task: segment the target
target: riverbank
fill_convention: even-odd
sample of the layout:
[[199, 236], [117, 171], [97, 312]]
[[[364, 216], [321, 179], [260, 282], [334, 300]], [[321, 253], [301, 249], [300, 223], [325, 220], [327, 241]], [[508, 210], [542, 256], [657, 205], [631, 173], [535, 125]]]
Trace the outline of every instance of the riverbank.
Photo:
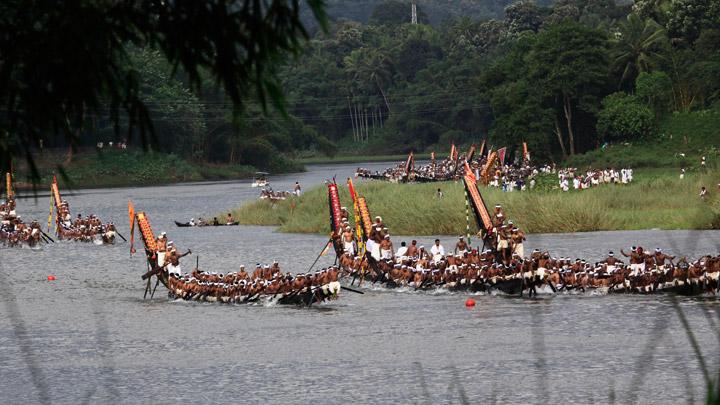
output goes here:
[[[255, 167], [247, 165], [196, 163], [181, 158], [177, 155], [129, 150], [105, 150], [101, 152], [89, 151], [75, 154], [69, 162], [65, 153], [49, 152], [36, 156], [36, 164], [40, 173], [39, 187], [44, 187], [52, 181], [53, 172], [57, 174], [61, 188], [96, 188], [155, 185], [202, 181], [216, 181], [252, 178], [256, 171]], [[27, 165], [22, 161], [15, 174], [15, 187], [19, 190], [32, 189]], [[286, 172], [303, 171], [304, 166], [293, 163], [288, 163]]]
[[[689, 174], [682, 180], [669, 170], [637, 171], [635, 182], [629, 185], [606, 185], [587, 190], [564, 192], [556, 190], [505, 193], [495, 188], [480, 188], [489, 208], [501, 203], [510, 219], [528, 233], [558, 233], [621, 230], [664, 229], [720, 229], [720, 200], [716, 186], [720, 181], [720, 173], [701, 174], [697, 173]], [[395, 184], [383, 182], [357, 182], [358, 193], [366, 197], [371, 215], [380, 215], [393, 233], [407, 235], [456, 235], [465, 233], [466, 223], [464, 190], [461, 182], [449, 182], [425, 184]], [[273, 204], [263, 200], [252, 202], [233, 210], [234, 217], [245, 225], [275, 225], [283, 232], [328, 233], [328, 211], [326, 187], [321, 186], [309, 190], [299, 198], [293, 198]], [[339, 187], [342, 204], [352, 208], [346, 186]], [[709, 200], [702, 201], [698, 196], [701, 185], [711, 189]], [[435, 198], [436, 188], [442, 188], [444, 195], [441, 199]], [[471, 216], [471, 229], [477, 229]]]
[[[409, 154], [389, 154], [387, 155], [338, 155], [330, 157], [328, 156], [311, 156], [294, 159], [293, 162], [304, 165], [313, 164], [333, 164], [356, 163], [379, 162], [401, 162], [406, 160]], [[432, 154], [428, 153], [419, 153], [414, 155], [416, 160], [429, 160]]]

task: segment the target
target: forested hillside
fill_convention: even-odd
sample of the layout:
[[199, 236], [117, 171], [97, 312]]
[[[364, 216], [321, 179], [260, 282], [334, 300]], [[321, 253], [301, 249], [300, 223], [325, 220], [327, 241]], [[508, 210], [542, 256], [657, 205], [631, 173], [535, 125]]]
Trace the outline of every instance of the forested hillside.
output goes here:
[[[231, 106], [208, 80], [198, 92], [153, 49], [135, 49], [130, 56], [140, 75], [143, 94], [157, 127], [158, 149], [200, 161], [236, 163], [282, 171], [288, 158], [320, 154], [387, 154], [448, 148], [449, 143], [468, 144], [488, 136], [491, 144], [515, 147], [527, 141], [536, 158], [557, 160], [605, 145], [629, 140], [654, 141], [659, 123], [676, 113], [715, 109], [720, 98], [720, 2], [709, 0], [638, 0], [634, 5], [618, 5], [612, 0], [560, 0], [549, 6], [526, 0], [505, 6], [505, 1], [418, 1], [418, 25], [409, 24], [410, 2], [398, 0], [328, 1], [328, 10], [333, 19], [327, 32], [317, 31], [303, 53], [289, 60], [278, 71], [286, 101], [285, 110], [250, 104], [233, 119]], [[107, 140], [116, 135], [109, 123], [99, 117], [88, 141]]]

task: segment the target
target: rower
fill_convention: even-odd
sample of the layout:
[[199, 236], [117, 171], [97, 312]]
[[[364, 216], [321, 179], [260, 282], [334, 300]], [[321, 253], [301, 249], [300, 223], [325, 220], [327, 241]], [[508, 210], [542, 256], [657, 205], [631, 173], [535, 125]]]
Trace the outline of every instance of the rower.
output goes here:
[[346, 226], [344, 231], [342, 235], [343, 240], [344, 252], [352, 257], [354, 256], [356, 251], [355, 246], [355, 240], [354, 235], [350, 226]]
[[455, 255], [462, 255], [468, 251], [468, 245], [463, 236], [459, 236], [459, 240], [456, 244], [454, 251]]
[[165, 258], [167, 247], [167, 237], [166, 232], [162, 231], [156, 240], [157, 250], [157, 266], [163, 267], [165, 263]]
[[417, 242], [416, 240], [412, 240], [410, 245], [407, 249], [405, 256], [413, 258], [417, 256], [418, 256], [418, 251]]
[[391, 260], [393, 256], [393, 246], [391, 241], [390, 240], [390, 235], [385, 235], [383, 239], [380, 244], [381, 258], [385, 260]]
[[521, 258], [524, 258], [524, 248], [523, 243], [526, 239], [525, 234], [518, 227], [513, 227], [511, 232], [512, 252]]
[[671, 256], [663, 253], [661, 248], [656, 248], [653, 257], [656, 267], [660, 267], [665, 265], [665, 261], [667, 261], [672, 265], [674, 265], [673, 261], [675, 258], [675, 256]]
[[614, 272], [619, 264], [622, 264], [622, 261], [614, 257], [614, 253], [615, 252], [611, 251], [608, 253], [608, 257], [601, 262], [605, 264], [606, 265], [607, 273], [610, 274], [614, 273]]
[[233, 219], [232, 213], [228, 213], [227, 216], [226, 226], [227, 225], [233, 225], [235, 222], [234, 217]]
[[191, 218], [189, 222], [187, 223], [191, 226], [196, 226], [196, 224], [194, 218]]

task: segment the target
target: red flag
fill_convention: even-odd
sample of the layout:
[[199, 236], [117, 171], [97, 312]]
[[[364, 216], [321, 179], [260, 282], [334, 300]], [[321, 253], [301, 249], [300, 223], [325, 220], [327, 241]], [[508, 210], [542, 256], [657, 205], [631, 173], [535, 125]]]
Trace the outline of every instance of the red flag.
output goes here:
[[505, 158], [506, 152], [506, 147], [504, 147], [498, 150], [498, 157], [500, 161], [501, 165], [505, 166], [504, 165]]
[[451, 159], [449, 160], [456, 160], [457, 158], [457, 150], [453, 142], [451, 146], [450, 154], [449, 158]]

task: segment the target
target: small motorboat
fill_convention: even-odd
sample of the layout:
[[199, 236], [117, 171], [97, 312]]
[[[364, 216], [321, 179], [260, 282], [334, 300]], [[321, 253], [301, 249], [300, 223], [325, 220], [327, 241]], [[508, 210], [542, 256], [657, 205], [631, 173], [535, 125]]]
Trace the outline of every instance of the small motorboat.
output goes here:
[[253, 183], [250, 185], [253, 187], [266, 187], [269, 183], [268, 179], [267, 181], [267, 175], [270, 173], [264, 172], [256, 172], [253, 178]]

